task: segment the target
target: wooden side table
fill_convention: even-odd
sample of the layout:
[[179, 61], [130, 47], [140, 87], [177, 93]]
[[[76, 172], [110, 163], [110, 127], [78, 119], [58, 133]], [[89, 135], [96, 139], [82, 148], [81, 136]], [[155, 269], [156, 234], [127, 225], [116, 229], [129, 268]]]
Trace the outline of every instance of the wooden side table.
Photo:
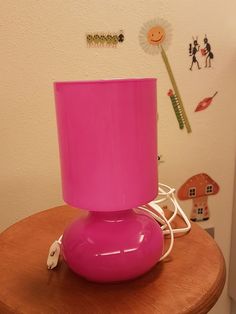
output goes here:
[[[221, 293], [225, 282], [225, 266], [224, 259], [216, 243], [207, 233], [194, 223], [191, 230], [187, 235], [178, 237], [175, 241], [174, 248], [169, 258], [159, 263], [149, 272], [143, 276], [132, 281], [115, 284], [100, 284], [89, 282], [75, 275], [62, 260], [58, 268], [48, 271], [46, 265], [48, 250], [52, 242], [60, 236], [69, 223], [83, 213], [67, 206], [60, 206], [39, 213], [29, 217], [13, 225], [0, 235], [0, 314], [17, 313], [32, 314], [36, 313], [47, 314], [55, 313], [62, 314], [124, 314], [128, 313], [137, 314], [185, 314], [189, 313], [196, 314], [207, 313], [217, 300]], [[180, 226], [183, 222], [177, 217], [176, 224]]]

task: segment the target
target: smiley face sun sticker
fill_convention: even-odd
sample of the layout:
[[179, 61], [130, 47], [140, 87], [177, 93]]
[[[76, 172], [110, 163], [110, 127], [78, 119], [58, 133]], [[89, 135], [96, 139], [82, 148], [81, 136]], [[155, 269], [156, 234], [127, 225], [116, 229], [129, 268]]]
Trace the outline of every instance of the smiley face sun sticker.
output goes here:
[[157, 54], [161, 51], [161, 47], [165, 49], [168, 49], [171, 40], [172, 34], [172, 32], [170, 24], [166, 21], [162, 19], [154, 19], [145, 23], [141, 29], [139, 35], [139, 40], [140, 44], [144, 51], [150, 54]]
[[168, 22], [163, 19], [154, 19], [145, 23], [142, 27], [139, 34], [139, 39], [140, 45], [146, 53], [154, 55], [160, 53], [161, 53], [162, 58], [166, 67], [174, 92], [173, 96], [174, 96], [178, 105], [178, 109], [181, 115], [181, 118], [183, 125], [181, 129], [185, 126], [188, 133], [192, 132], [191, 131], [191, 127], [188, 120], [183, 104], [172, 70], [165, 50], [169, 47], [171, 40], [172, 35], [171, 26]]

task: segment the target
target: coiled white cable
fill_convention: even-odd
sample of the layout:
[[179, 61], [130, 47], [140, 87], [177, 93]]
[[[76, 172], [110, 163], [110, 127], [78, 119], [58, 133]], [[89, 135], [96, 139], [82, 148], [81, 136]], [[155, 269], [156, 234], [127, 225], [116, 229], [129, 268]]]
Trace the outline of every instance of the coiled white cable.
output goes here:
[[[163, 260], [164, 259], [169, 255], [172, 250], [174, 243], [174, 235], [173, 230], [170, 224], [170, 223], [164, 215], [160, 212], [158, 212], [161, 216], [164, 222], [165, 222], [169, 229], [170, 239], [170, 244], [168, 250], [162, 256], [159, 261]], [[137, 207], [149, 213], [155, 219], [159, 222], [160, 222], [160, 217], [152, 211], [145, 207]], [[156, 208], [157, 205], [152, 202], [151, 201], [150, 205], [153, 209]]]
[[[147, 212], [153, 216], [153, 218], [157, 220], [157, 222], [161, 224], [161, 228], [164, 235], [170, 235], [170, 244], [168, 249], [165, 253], [160, 260], [162, 260], [167, 257], [170, 253], [173, 247], [174, 243], [174, 234], [181, 233], [187, 233], [191, 229], [191, 225], [189, 220], [183, 210], [178, 203], [174, 195], [175, 190], [167, 185], [159, 183], [159, 193], [158, 195], [159, 199], [156, 199], [146, 205], [141, 206], [137, 207]], [[168, 220], [165, 216], [163, 209], [158, 205], [167, 201], [171, 201], [174, 208], [172, 216]], [[171, 223], [175, 218], [177, 214], [182, 218], [186, 225], [186, 227], [174, 229], [171, 227]]]
[[[171, 223], [178, 214], [181, 218], [182, 218], [186, 225], [186, 227], [182, 228], [173, 229], [173, 231], [175, 234], [180, 233], [184, 233], [188, 232], [191, 228], [191, 224], [189, 220], [183, 210], [178, 203], [174, 195], [175, 191], [176, 190], [172, 188], [167, 185], [160, 183], [159, 184], [159, 196], [166, 196], [163, 198], [154, 200], [153, 202], [157, 204], [159, 204], [162, 202], [169, 200], [171, 201], [174, 207], [174, 211], [171, 217], [170, 217], [168, 221]], [[168, 234], [169, 232], [169, 230], [164, 230], [166, 226], [162, 226], [164, 231], [163, 230], [164, 234]]]

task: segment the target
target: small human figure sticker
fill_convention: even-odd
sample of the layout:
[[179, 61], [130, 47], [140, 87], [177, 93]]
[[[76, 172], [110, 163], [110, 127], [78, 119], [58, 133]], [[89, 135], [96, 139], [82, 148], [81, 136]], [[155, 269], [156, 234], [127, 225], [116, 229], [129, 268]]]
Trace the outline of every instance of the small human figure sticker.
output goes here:
[[[205, 66], [205, 68], [211, 68], [211, 64], [213, 59], [214, 59], [214, 54], [213, 54], [211, 46], [208, 40], [207, 36], [206, 34], [203, 40], [203, 44], [201, 50], [200, 47], [201, 47], [199, 43], [198, 42], [198, 36], [195, 37], [197, 38], [191, 37], [193, 38], [193, 42], [189, 44], [189, 55], [191, 58], [191, 64], [189, 69], [192, 71], [194, 67], [198, 69], [199, 70], [203, 67], [201, 66]], [[204, 64], [202, 64], [201, 59], [199, 63], [199, 51], [201, 55], [205, 60]], [[193, 65], [195, 64], [196, 66]]]
[[205, 46], [202, 50], [201, 48], [202, 55], [206, 57], [205, 60], [205, 67], [211, 67], [211, 61], [214, 57], [213, 52], [211, 50], [211, 46], [206, 35], [205, 34], [204, 42]]
[[196, 56], [199, 51], [200, 45], [198, 43], [198, 35], [195, 40], [193, 36], [193, 45], [191, 42], [189, 45], [189, 56], [192, 56], [192, 62], [190, 68], [190, 69], [192, 72], [193, 64], [196, 64], [198, 69], [202, 69], [201, 68], [199, 65], [199, 63], [197, 59], [197, 56]]

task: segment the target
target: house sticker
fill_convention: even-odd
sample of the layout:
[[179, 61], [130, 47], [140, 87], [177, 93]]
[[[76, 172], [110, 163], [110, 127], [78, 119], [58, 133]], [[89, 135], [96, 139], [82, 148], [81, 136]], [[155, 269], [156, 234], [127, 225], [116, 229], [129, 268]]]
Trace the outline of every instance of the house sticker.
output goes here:
[[193, 221], [199, 221], [208, 220], [210, 216], [209, 212], [208, 201], [209, 196], [217, 194], [219, 191], [219, 186], [210, 176], [205, 173], [201, 173], [195, 175], [190, 178], [179, 188], [178, 193], [178, 198], [181, 200], [186, 200], [193, 199], [193, 205], [190, 218]]

